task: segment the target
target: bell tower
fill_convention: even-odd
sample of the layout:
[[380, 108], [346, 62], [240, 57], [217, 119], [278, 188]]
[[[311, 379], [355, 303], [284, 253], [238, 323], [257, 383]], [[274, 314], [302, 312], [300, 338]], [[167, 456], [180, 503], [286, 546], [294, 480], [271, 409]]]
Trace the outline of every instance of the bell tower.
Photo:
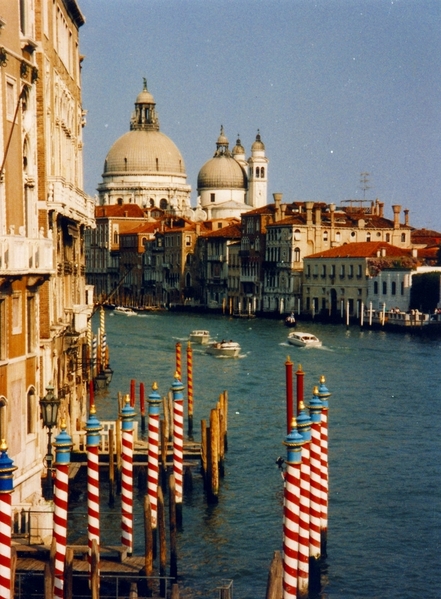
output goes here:
[[248, 192], [247, 203], [254, 208], [258, 208], [266, 205], [267, 201], [268, 161], [265, 155], [265, 146], [261, 139], [259, 129], [255, 141], [251, 147], [251, 156], [248, 160]]

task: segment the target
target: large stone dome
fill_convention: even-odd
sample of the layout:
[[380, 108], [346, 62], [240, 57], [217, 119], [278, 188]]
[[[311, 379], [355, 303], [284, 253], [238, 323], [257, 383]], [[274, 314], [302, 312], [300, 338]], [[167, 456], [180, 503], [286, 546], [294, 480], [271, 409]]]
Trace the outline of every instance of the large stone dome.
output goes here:
[[180, 152], [172, 140], [160, 131], [154, 130], [139, 130], [135, 129], [128, 132], [119, 138], [110, 149], [105, 160], [103, 176], [110, 175], [149, 174], [174, 174], [185, 175], [185, 164]]
[[229, 155], [222, 154], [213, 158], [206, 162], [199, 172], [197, 184], [198, 192], [204, 189], [247, 189], [247, 178], [245, 172], [237, 161]]

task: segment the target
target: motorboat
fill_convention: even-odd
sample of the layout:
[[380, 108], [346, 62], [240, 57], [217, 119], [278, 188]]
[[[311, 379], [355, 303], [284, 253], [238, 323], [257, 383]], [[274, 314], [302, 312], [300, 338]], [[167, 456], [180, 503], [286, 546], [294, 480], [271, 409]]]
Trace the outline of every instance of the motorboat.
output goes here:
[[199, 344], [208, 344], [210, 335], [208, 330], [192, 330], [189, 336], [190, 343], [191, 342]]
[[124, 314], [127, 316], [136, 316], [137, 314], [135, 311], [130, 308], [122, 306], [117, 306], [116, 308], [115, 306], [114, 312], [120, 314]]
[[237, 357], [239, 354], [241, 349], [239, 343], [235, 342], [222, 340], [221, 342], [215, 342], [211, 344], [207, 347], [207, 353], [217, 356], [222, 357]]
[[290, 315], [285, 318], [285, 325], [289, 327], [295, 327], [296, 325], [296, 320], [293, 312]]
[[309, 333], [301, 332], [291, 332], [288, 336], [288, 342], [289, 344], [301, 347], [320, 347], [323, 343], [314, 335]]

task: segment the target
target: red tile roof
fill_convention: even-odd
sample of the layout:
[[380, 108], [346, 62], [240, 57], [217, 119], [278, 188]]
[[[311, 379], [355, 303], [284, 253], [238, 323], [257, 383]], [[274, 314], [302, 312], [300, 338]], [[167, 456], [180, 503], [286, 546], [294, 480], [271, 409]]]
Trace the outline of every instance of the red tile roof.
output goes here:
[[379, 242], [363, 242], [349, 243], [314, 254], [305, 256], [305, 259], [312, 258], [373, 258], [383, 251], [385, 251], [385, 256], [394, 257], [411, 256], [411, 250], [401, 248], [381, 241]]

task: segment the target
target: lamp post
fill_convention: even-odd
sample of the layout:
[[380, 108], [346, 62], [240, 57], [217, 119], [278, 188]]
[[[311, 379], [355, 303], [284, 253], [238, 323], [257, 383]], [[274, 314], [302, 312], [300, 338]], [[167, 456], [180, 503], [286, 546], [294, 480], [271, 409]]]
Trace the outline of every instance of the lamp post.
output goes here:
[[60, 399], [55, 396], [53, 386], [49, 385], [46, 388], [46, 396], [40, 399], [41, 412], [43, 420], [43, 424], [48, 430], [48, 437], [47, 454], [45, 458], [47, 469], [46, 489], [45, 494], [45, 499], [49, 500], [53, 499], [52, 463], [53, 463], [52, 445], [51, 443], [52, 429], [57, 423], [59, 404], [60, 406]]

